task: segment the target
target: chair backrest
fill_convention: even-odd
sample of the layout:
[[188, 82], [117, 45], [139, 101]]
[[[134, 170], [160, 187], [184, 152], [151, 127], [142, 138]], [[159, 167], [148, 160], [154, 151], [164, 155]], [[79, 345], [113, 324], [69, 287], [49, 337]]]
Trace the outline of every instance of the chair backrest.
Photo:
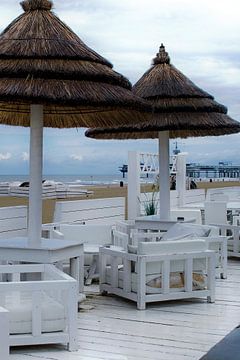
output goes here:
[[119, 231], [115, 229], [113, 231], [113, 245], [116, 246], [123, 248], [125, 250], [127, 250], [130, 239], [129, 234], [122, 232]]
[[227, 207], [226, 202], [214, 201], [208, 201], [204, 203], [204, 208], [205, 224], [227, 224]]
[[216, 194], [211, 194], [210, 197], [210, 201], [215, 201], [228, 202], [229, 200], [229, 196], [227, 194], [221, 193], [214, 193]]
[[112, 244], [112, 226], [107, 224], [92, 224], [88, 225], [74, 224], [73, 225], [69, 224], [60, 224], [59, 229], [60, 233], [64, 234], [64, 240], [76, 240], [84, 241], [85, 244], [98, 245]]
[[[187, 253], [191, 254], [195, 254], [199, 252], [202, 253], [206, 251], [208, 246], [206, 240], [177, 240], [179, 241], [159, 242], [139, 242], [137, 250], [138, 255], [145, 255], [150, 257], [156, 255], [171, 255], [170, 267], [170, 271], [175, 272], [185, 272], [185, 262], [178, 255], [182, 254], [186, 255]], [[161, 264], [163, 263], [157, 261], [151, 262], [146, 261], [146, 275], [153, 274], [160, 274], [163, 270]], [[206, 261], [201, 254], [201, 256], [193, 261], [193, 270], [198, 271], [204, 270], [206, 267]], [[137, 267], [134, 271], [138, 271]]]
[[126, 220], [122, 221], [117, 221], [115, 225], [116, 230], [123, 233], [128, 234], [130, 237], [131, 231], [131, 230], [135, 228], [135, 221], [133, 220]]
[[196, 203], [200, 202], [204, 202], [205, 200], [205, 190], [203, 189], [190, 189], [192, 190], [187, 190], [185, 193], [185, 204]]
[[21, 236], [26, 236], [27, 234], [27, 218], [28, 210], [27, 206], [14, 206], [12, 207], [4, 207], [0, 208], [0, 238], [9, 238]]
[[178, 241], [160, 242], [139, 242], [138, 245], [137, 253], [140, 255], [150, 255], [171, 254], [188, 253], [206, 251], [208, 246], [206, 241], [204, 240], [176, 240]]
[[136, 229], [131, 233], [129, 244], [134, 246], [138, 246], [138, 243], [141, 242], [153, 242], [160, 241], [162, 236], [164, 233], [165, 232], [155, 231], [149, 231], [147, 232]]
[[[169, 230], [175, 223], [176, 225], [176, 221], [170, 220], [164, 220], [152, 221], [151, 219], [147, 220], [136, 219], [135, 222], [135, 229], [142, 230], [150, 230], [165, 231]], [[151, 216], [148, 217], [151, 218]]]
[[93, 199], [86, 200], [66, 201], [56, 202], [53, 222], [84, 222], [87, 224], [114, 224], [116, 221], [125, 219], [125, 197], [115, 197], [117, 198]]
[[[223, 201], [219, 198], [215, 198], [219, 196], [218, 195], [221, 197], [221, 195], [224, 195], [228, 197], [228, 199], [227, 201], [239, 201], [240, 199], [240, 188], [239, 186], [235, 186], [233, 187], [214, 188], [212, 188], [207, 190], [207, 194], [206, 199], [207, 201], [212, 200]], [[225, 201], [227, 200], [223, 200]]]

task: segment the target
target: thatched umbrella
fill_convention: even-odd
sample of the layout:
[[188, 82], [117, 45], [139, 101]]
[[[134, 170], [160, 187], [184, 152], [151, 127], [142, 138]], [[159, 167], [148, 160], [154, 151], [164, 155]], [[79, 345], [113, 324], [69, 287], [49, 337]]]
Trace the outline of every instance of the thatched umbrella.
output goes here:
[[48, 0], [26, 0], [21, 3], [24, 12], [7, 27], [0, 36], [0, 123], [10, 125], [31, 126], [30, 157], [30, 185], [29, 208], [29, 244], [33, 246], [40, 244], [42, 203], [41, 197], [42, 185], [42, 136], [43, 126], [60, 128], [71, 127], [107, 126], [125, 124], [134, 119], [143, 118], [142, 111], [149, 110], [145, 102], [130, 92], [131, 84], [126, 78], [112, 70], [112, 65], [105, 59], [84, 44], [81, 39], [52, 12], [52, 2]]
[[214, 101], [214, 97], [198, 87], [170, 63], [170, 57], [162, 44], [159, 51], [153, 61], [153, 65], [140, 79], [133, 88], [134, 93], [149, 101], [153, 108], [154, 114], [150, 120], [144, 124], [136, 123], [131, 126], [123, 126], [110, 129], [103, 128], [91, 129], [85, 133], [87, 137], [99, 139], [128, 139], [151, 138], [159, 138], [159, 149], [160, 189], [160, 203], [164, 205], [164, 212], [160, 216], [163, 218], [169, 218], [170, 214], [169, 168], [169, 138], [207, 136], [212, 136], [236, 133], [240, 131], [240, 123], [232, 119], [228, 116], [226, 107]]

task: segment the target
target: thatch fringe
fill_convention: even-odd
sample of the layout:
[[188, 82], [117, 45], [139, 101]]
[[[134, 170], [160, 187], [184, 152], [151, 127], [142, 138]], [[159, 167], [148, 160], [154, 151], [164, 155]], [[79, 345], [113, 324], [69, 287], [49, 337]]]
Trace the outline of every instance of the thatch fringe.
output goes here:
[[227, 114], [227, 108], [223, 105], [209, 98], [188, 97], [188, 98], [183, 97], [175, 98], [160, 98], [156, 97], [151, 99], [151, 103], [156, 114], [158, 113], [160, 114], [163, 112], [197, 112], [217, 112]]
[[98, 82], [51, 79], [47, 81], [44, 79], [35, 79], [30, 77], [26, 79], [16, 79], [4, 78], [0, 79], [0, 101], [6, 101], [10, 102], [14, 99], [21, 102], [25, 101], [28, 103], [38, 103], [46, 105], [49, 104], [72, 105], [101, 107], [106, 106], [116, 107], [132, 109], [138, 107], [139, 110], [147, 108], [144, 102], [140, 102], [139, 99], [130, 92], [119, 86], [113, 86], [110, 84]]
[[145, 139], [158, 138], [159, 134], [159, 131], [169, 131], [170, 138], [184, 138], [197, 136], [215, 136], [228, 134], [232, 134], [240, 132], [240, 123], [232, 119], [228, 115], [217, 113], [195, 113], [193, 118], [193, 113], [176, 113], [163, 113], [161, 117], [162, 118], [161, 125], [160, 125], [158, 116], [154, 115], [153, 116], [150, 122], [129, 127], [130, 126], [122, 126], [109, 129], [105, 128], [98, 128], [90, 129], [85, 132], [85, 135], [90, 138], [101, 139], [116, 139], [120, 140], [129, 139]]
[[[84, 106], [65, 107], [52, 104], [52, 105], [44, 105], [44, 127], [57, 128], [71, 128], [73, 127], [78, 128], [79, 126], [88, 128], [96, 126], [96, 123], [103, 127], [113, 127], [121, 119], [123, 124], [129, 120], [129, 111], [122, 108], [117, 113], [115, 107], [107, 106], [102, 107], [98, 106], [96, 108]], [[13, 104], [9, 103], [0, 103], [0, 124], [13, 125], [28, 127], [30, 126], [30, 104], [22, 103], [15, 103]], [[141, 111], [141, 113], [132, 109], [131, 114], [132, 122], [137, 122], [141, 116], [146, 122], [147, 118]]]
[[131, 90], [132, 87], [130, 81], [120, 74], [114, 71], [106, 65], [104, 65], [87, 61], [75, 60], [52, 59], [50, 62], [48, 59], [32, 59], [28, 61], [24, 59], [0, 59], [0, 71], [1, 77], [18, 78], [21, 76], [24, 80], [28, 78], [39, 78], [47, 80], [50, 79], [75, 80], [87, 81], [87, 80], [107, 83], [109, 84], [121, 86], [127, 89]]

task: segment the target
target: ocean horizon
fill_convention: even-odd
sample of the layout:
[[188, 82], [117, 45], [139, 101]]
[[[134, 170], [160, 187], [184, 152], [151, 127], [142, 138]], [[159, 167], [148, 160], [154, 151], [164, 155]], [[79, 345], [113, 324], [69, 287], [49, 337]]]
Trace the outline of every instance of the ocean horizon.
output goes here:
[[[43, 174], [43, 180], [52, 180], [57, 182], [61, 182], [69, 184], [73, 183], [75, 184], [92, 186], [97, 185], [111, 185], [118, 184], [122, 181], [127, 184], [127, 175], [124, 179], [121, 174], [99, 175], [101, 174], [93, 175], [70, 175], [60, 174], [56, 175], [48, 174]], [[0, 175], [0, 182], [22, 182], [29, 181], [29, 175]], [[149, 178], [141, 178], [141, 182], [145, 182], [147, 183], [153, 181], [153, 176], [149, 176]]]

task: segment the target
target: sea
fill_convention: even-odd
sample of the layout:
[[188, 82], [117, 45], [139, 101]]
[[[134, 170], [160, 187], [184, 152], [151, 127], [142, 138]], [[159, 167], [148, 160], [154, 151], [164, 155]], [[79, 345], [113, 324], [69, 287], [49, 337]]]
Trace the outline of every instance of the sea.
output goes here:
[[[92, 186], [113, 185], [117, 185], [123, 182], [123, 184], [127, 184], [127, 175], [124, 179], [121, 174], [107, 175], [67, 175], [61, 174], [63, 175], [43, 175], [43, 180], [52, 180], [57, 182], [61, 182], [67, 184], [76, 184], [86, 186]], [[22, 182], [29, 181], [29, 175], [0, 175], [0, 182]], [[148, 177], [141, 177], [141, 183], [153, 183], [154, 179], [153, 175]]]

